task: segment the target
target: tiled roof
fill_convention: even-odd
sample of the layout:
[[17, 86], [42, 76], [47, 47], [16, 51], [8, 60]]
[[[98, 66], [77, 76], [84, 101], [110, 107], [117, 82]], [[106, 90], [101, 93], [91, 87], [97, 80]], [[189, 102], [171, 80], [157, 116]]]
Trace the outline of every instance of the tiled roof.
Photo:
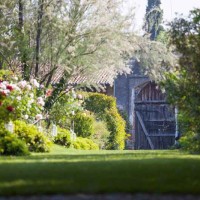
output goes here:
[[69, 81], [70, 84], [75, 84], [86, 83], [103, 84], [112, 84], [113, 82], [113, 74], [110, 73], [104, 70], [101, 70], [95, 73], [92, 73], [86, 76], [84, 75], [78, 75], [73, 77], [72, 75], [72, 77]]
[[[103, 69], [101, 70], [96, 71], [98, 72], [93, 72], [85, 74], [82, 72], [83, 73], [74, 72], [71, 76], [71, 77], [68, 82], [68, 84], [86, 84], [84, 83], [91, 84], [99, 84], [103, 85], [108, 84], [113, 85], [114, 77], [116, 76], [116, 72], [112, 72], [108, 70]], [[52, 83], [55, 83], [59, 81], [63, 74], [62, 70], [57, 70], [57, 72], [53, 78]]]

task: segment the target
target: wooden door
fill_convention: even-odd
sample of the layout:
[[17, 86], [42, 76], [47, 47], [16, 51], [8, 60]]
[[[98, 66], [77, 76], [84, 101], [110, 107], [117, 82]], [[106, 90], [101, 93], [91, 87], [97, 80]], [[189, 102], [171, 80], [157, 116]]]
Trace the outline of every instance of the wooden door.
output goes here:
[[154, 82], [150, 82], [150, 81], [136, 88], [135, 92], [136, 91], [134, 103], [135, 123], [134, 121], [135, 127], [135, 149], [167, 149], [174, 145], [175, 141], [175, 117], [174, 108], [166, 102], [166, 96], [161, 90], [157, 88], [157, 86]]

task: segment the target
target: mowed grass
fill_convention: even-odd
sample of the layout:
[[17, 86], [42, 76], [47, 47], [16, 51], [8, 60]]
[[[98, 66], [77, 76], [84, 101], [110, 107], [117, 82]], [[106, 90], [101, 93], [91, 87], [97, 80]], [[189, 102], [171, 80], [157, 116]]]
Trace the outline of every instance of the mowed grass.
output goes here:
[[159, 193], [192, 194], [200, 194], [200, 156], [187, 154], [169, 150], [165, 151], [147, 151], [143, 150], [137, 151], [82, 151], [66, 149], [58, 146], [54, 146], [51, 153], [43, 153], [33, 154], [27, 157], [0, 157], [0, 196], [7, 195], [21, 195], [54, 194], [89, 193]]

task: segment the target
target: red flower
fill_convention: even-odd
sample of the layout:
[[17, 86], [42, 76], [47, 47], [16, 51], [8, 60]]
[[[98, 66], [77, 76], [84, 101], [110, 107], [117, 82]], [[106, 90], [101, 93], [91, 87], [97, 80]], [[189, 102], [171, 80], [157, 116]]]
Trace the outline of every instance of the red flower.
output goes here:
[[11, 112], [15, 111], [14, 110], [14, 107], [10, 106], [7, 106], [6, 109]]
[[7, 85], [6, 88], [11, 91], [14, 89], [11, 85]]
[[2, 96], [7, 96], [5, 92], [3, 90], [1, 93]]
[[52, 90], [50, 89], [48, 89], [46, 93], [46, 97], [48, 97], [52, 95]]

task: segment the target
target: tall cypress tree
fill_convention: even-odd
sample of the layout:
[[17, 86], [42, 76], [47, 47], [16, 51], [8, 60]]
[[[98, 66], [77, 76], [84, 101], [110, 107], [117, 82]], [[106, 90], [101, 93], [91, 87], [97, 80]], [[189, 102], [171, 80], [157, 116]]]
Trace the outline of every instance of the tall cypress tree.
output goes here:
[[145, 18], [144, 29], [146, 32], [150, 34], [150, 38], [151, 40], [155, 40], [159, 32], [162, 28], [161, 24], [163, 17], [163, 11], [160, 6], [161, 2], [161, 0], [148, 0], [148, 4], [146, 10]]

